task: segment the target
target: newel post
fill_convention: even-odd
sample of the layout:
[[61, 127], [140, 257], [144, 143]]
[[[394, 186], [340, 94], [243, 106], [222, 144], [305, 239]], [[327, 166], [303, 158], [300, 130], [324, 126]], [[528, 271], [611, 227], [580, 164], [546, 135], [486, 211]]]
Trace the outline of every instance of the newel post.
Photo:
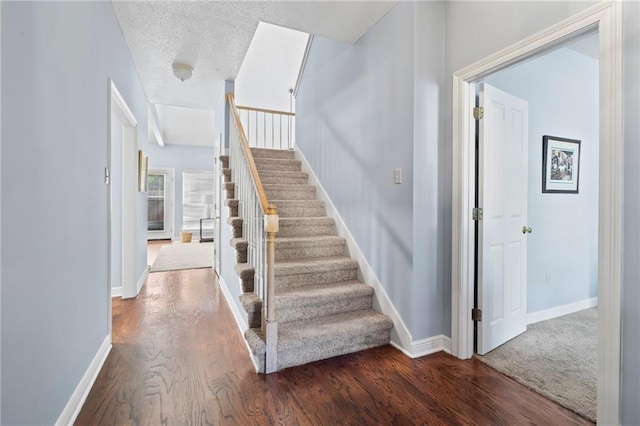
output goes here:
[[267, 254], [266, 264], [266, 299], [263, 304], [263, 313], [262, 330], [264, 334], [266, 346], [265, 359], [265, 373], [271, 373], [278, 370], [277, 352], [278, 336], [278, 327], [276, 310], [275, 291], [275, 241], [276, 235], [279, 229], [279, 218], [277, 214], [277, 207], [271, 203], [267, 208], [265, 219], [266, 224], [267, 244], [266, 250]]

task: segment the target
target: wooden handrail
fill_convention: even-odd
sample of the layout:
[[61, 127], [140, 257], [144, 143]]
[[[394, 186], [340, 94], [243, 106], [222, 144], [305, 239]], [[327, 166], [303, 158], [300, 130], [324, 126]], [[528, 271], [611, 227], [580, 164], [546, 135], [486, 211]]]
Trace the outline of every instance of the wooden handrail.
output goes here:
[[260, 201], [263, 213], [267, 215], [268, 207], [268, 202], [267, 197], [259, 176], [258, 171], [245, 134], [238, 112], [237, 108], [235, 104], [233, 93], [227, 93], [226, 97], [229, 103], [230, 107], [239, 136], [240, 142], [248, 164], [249, 169], [256, 192]]
[[242, 110], [259, 112], [289, 116], [295, 116], [295, 113], [282, 111], [258, 108], [245, 106], [236, 106], [237, 109]]

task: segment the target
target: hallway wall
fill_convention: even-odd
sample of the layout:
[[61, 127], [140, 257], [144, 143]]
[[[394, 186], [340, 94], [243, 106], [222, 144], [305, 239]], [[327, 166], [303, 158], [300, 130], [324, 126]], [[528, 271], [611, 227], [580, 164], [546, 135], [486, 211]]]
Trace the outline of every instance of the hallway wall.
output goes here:
[[[107, 164], [107, 107], [108, 79], [112, 78], [138, 120], [138, 143], [147, 137], [147, 101], [110, 2], [2, 2], [1, 48], [2, 62], [2, 153], [1, 162], [2, 236], [1, 353], [2, 424], [54, 424], [59, 417], [108, 333], [110, 287], [107, 281], [107, 187], [104, 183], [104, 168]], [[136, 268], [139, 277], [146, 266], [146, 238], [137, 235]], [[136, 193], [138, 223], [146, 222], [146, 193]]]

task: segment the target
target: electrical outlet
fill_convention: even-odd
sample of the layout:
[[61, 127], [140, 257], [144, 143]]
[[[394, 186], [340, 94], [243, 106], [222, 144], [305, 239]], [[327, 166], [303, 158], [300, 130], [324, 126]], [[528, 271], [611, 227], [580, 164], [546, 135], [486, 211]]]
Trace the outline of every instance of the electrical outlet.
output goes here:
[[394, 183], [397, 184], [401, 184], [402, 182], [402, 169], [400, 168], [396, 168], [394, 171]]

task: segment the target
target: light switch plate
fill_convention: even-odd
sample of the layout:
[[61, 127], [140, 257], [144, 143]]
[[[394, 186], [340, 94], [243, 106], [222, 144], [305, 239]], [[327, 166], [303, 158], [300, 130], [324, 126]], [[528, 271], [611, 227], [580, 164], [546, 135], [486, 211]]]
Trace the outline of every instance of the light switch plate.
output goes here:
[[395, 184], [401, 184], [402, 182], [402, 169], [400, 168], [396, 168], [394, 171], [394, 180]]

